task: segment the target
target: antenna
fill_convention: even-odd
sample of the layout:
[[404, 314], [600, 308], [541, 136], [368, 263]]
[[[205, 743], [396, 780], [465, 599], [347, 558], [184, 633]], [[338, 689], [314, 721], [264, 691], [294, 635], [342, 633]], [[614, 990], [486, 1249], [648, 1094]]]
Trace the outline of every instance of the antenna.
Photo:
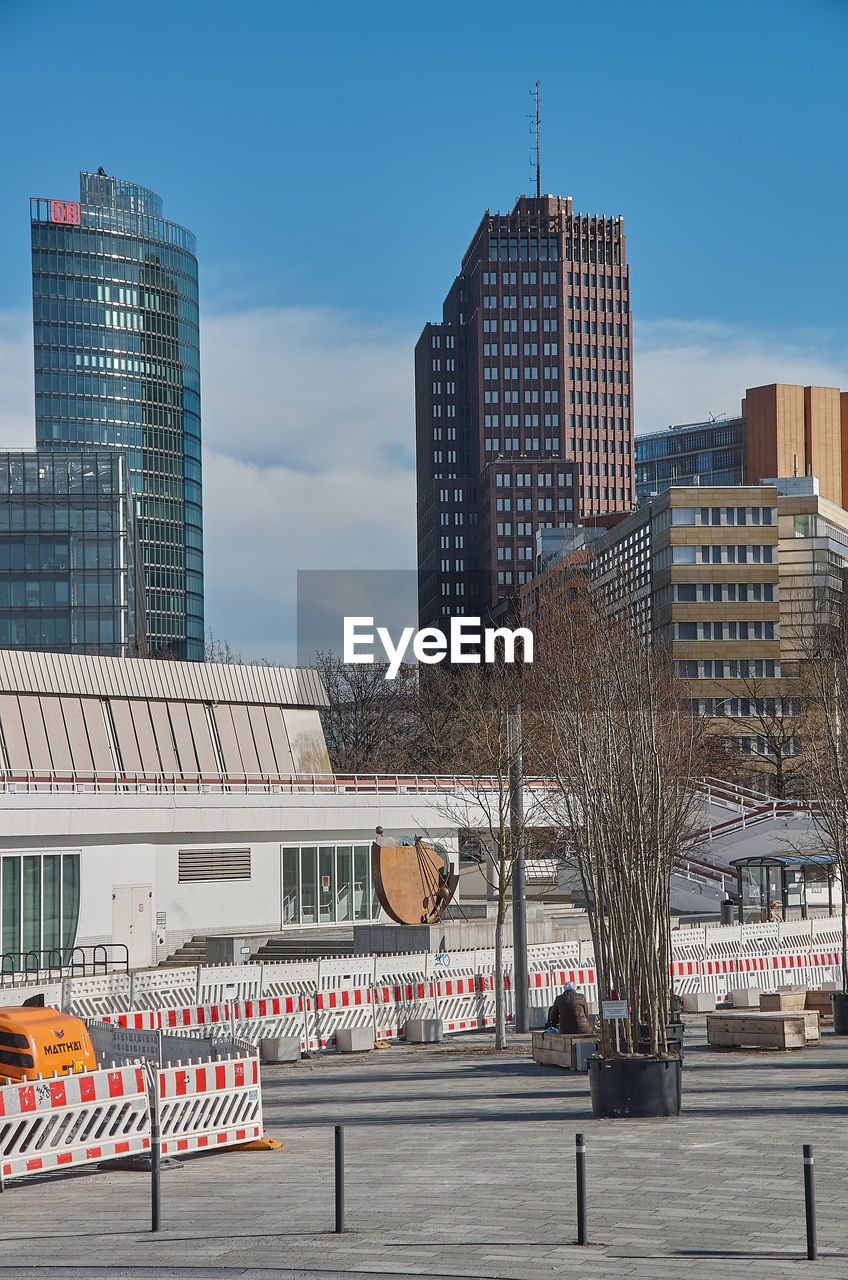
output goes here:
[[540, 111], [539, 107], [540, 95], [540, 81], [537, 80], [535, 87], [535, 119], [536, 141], [536, 192], [537, 200], [541, 195], [540, 170]]

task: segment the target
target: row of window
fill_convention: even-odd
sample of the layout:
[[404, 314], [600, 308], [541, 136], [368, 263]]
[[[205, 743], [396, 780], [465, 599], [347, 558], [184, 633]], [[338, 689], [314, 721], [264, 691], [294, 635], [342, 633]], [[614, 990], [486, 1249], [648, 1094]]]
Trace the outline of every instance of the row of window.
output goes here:
[[[515, 527], [518, 537], [533, 536], [534, 526], [533, 522], [518, 522]], [[511, 537], [513, 526], [511, 522], [498, 522], [496, 526], [496, 532], [498, 537]], [[539, 525], [540, 529], [546, 527], [545, 525]]]
[[29, 499], [24, 502], [9, 501], [0, 496], [0, 533], [10, 532], [19, 533], [60, 532], [83, 533], [110, 533], [123, 531], [125, 516], [115, 505], [79, 506], [68, 507], [48, 499], [39, 501]]
[[686, 434], [677, 436], [669, 435], [641, 437], [636, 444], [637, 458], [641, 461], [685, 453], [694, 453], [725, 445], [739, 443], [741, 439], [741, 427], [719, 429], [695, 435]]
[[[540, 414], [523, 414], [523, 424], [525, 428], [537, 428], [540, 424]], [[500, 422], [499, 414], [484, 414], [484, 425], [486, 429], [498, 429]], [[505, 429], [520, 427], [519, 415], [505, 414], [503, 418], [503, 425]], [[544, 426], [558, 428], [559, 424], [559, 413], [545, 414], [541, 417], [543, 417]]]
[[[113, 285], [82, 277], [66, 277], [36, 273], [33, 277], [33, 299], [64, 299], [106, 304], [105, 324], [123, 328], [146, 329], [153, 328], [154, 332], [168, 331], [166, 317], [176, 316], [196, 325], [198, 310], [196, 301], [165, 290], [154, 291], [133, 285]], [[110, 315], [135, 316], [134, 320], [109, 318]]]
[[[161, 219], [117, 213], [110, 218], [111, 211], [86, 208], [83, 215], [88, 225], [72, 228], [48, 222], [42, 218], [32, 224], [32, 243], [34, 248], [58, 249], [65, 252], [102, 254], [109, 258], [123, 258], [161, 265], [195, 276], [198, 270], [194, 256], [195, 238], [187, 229]], [[133, 232], [126, 234], [127, 228], [119, 223], [133, 221]], [[46, 202], [39, 201], [39, 211], [44, 203], [46, 215]]]
[[[481, 299], [483, 310], [506, 310], [518, 308], [518, 295], [484, 295]], [[522, 309], [526, 310], [539, 308], [540, 298], [535, 295], [523, 295], [521, 302]], [[557, 295], [542, 295], [541, 304], [543, 309], [555, 309], [557, 305]]]
[[777, 583], [702, 583], [696, 584], [678, 583], [669, 588], [663, 588], [657, 595], [657, 603], [658, 607], [671, 601], [684, 602], [771, 602], [778, 599], [778, 588]]
[[750, 506], [731, 506], [727, 507], [674, 507], [670, 508], [671, 524], [687, 526], [768, 526], [776, 523], [776, 510], [770, 507]]
[[714, 660], [684, 660], [676, 662], [675, 667], [678, 677], [686, 679], [731, 679], [778, 678], [781, 673], [779, 661], [770, 659], [716, 659]]
[[511, 488], [514, 480], [515, 487], [521, 488], [532, 487], [535, 473], [536, 483], [539, 487], [551, 487], [554, 483], [554, 474], [556, 474], [556, 484], [563, 487], [567, 481], [567, 473], [563, 472], [552, 473], [532, 472], [515, 472], [503, 471], [496, 474], [495, 483], [498, 488]]
[[83, 575], [53, 579], [45, 577], [25, 578], [9, 578], [0, 576], [0, 609], [32, 609], [76, 607], [120, 607], [123, 602], [122, 578], [120, 574], [105, 573], [95, 576]]
[[135, 374], [147, 379], [171, 383], [182, 388], [199, 391], [199, 379], [175, 361], [154, 360], [138, 355], [101, 354], [42, 346], [36, 348], [35, 359], [36, 369], [44, 373], [53, 370], [96, 370], [109, 375], [106, 381], [108, 389], [106, 394], [113, 394], [118, 375]]
[[38, 535], [28, 535], [23, 540], [16, 538], [0, 538], [0, 572], [40, 571], [55, 572], [83, 569], [113, 569], [122, 567], [122, 547], [113, 540], [89, 536], [69, 540], [65, 538], [51, 538]]
[[[496, 512], [508, 513], [512, 511], [529, 513], [533, 511], [533, 503], [532, 498], [516, 498], [513, 509], [513, 501], [510, 497], [503, 498], [499, 496], [496, 500]], [[537, 512], [551, 512], [555, 509], [562, 512], [573, 510], [573, 501], [571, 497], [562, 497], [555, 499], [551, 497], [538, 497], [536, 508]]]
[[538, 239], [521, 236], [511, 236], [501, 239], [490, 239], [489, 248], [489, 261], [555, 261], [560, 259], [558, 237], [541, 235]]
[[88, 646], [92, 651], [98, 651], [121, 642], [121, 628], [119, 619], [113, 613], [105, 614], [97, 610], [82, 610], [73, 614], [65, 613], [53, 616], [41, 611], [23, 613], [17, 616], [10, 614], [0, 614], [0, 646], [25, 646], [29, 648], [41, 648], [57, 646], [80, 645]]
[[790, 718], [799, 714], [800, 708], [796, 700], [791, 698], [768, 697], [764, 698], [706, 698], [690, 700], [690, 710], [692, 714], [719, 717], [748, 719], [756, 717], [765, 718]]
[[[187, 384], [195, 390], [199, 390], [199, 351], [195, 335], [195, 341], [170, 341], [163, 345], [152, 335], [105, 328], [104, 324], [86, 325], [48, 324], [36, 321], [34, 328], [37, 367], [54, 367], [63, 348], [76, 349], [75, 353], [89, 351], [129, 352], [173, 360], [179, 367], [186, 370]], [[188, 383], [188, 370], [195, 376], [198, 382]], [[167, 344], [168, 350], [151, 350]]]
[[[507, 286], [517, 284], [518, 273], [514, 271], [499, 272], [482, 272], [482, 284], [488, 286], [494, 286], [500, 283]], [[537, 285], [537, 274], [541, 275], [541, 283], [548, 285], [557, 285], [558, 275], [557, 271], [530, 272], [526, 271], [521, 274], [521, 283], [525, 285]], [[568, 272], [568, 284], [572, 283], [571, 277], [572, 273]]]
[[[543, 442], [543, 451], [548, 454], [558, 454], [560, 447], [560, 441], [558, 437], [532, 437], [525, 437], [522, 452], [527, 454], [542, 451], [542, 440]], [[485, 452], [498, 454], [502, 452], [519, 452], [519, 445], [520, 437], [504, 437], [502, 445], [500, 437], [487, 437], [484, 441]]]
[[153, 328], [151, 313], [126, 312], [109, 307], [104, 303], [42, 297], [34, 297], [33, 302], [34, 321], [38, 323], [49, 322], [58, 325], [82, 325], [93, 326], [104, 325], [113, 329], [131, 332], [140, 338], [142, 333], [171, 336], [176, 340], [198, 347], [198, 326], [196, 321], [183, 317], [175, 318], [159, 315]]
[[[501, 379], [505, 381], [517, 380], [519, 376], [519, 370], [517, 366], [504, 366], [504, 368], [484, 366], [483, 381], [497, 381]], [[540, 368], [536, 366], [525, 366], [521, 371], [521, 376], [528, 381], [540, 380]], [[559, 366], [542, 366], [542, 376], [544, 380], [559, 380]]]
[[[180, 255], [179, 264], [154, 262], [148, 258], [144, 260], [120, 258], [104, 249], [88, 253], [78, 253], [57, 249], [33, 248], [32, 269], [34, 273], [51, 273], [55, 275], [92, 277], [124, 283], [148, 282], [157, 277], [168, 281], [169, 286], [197, 301], [197, 279], [192, 271], [186, 270], [189, 260]], [[170, 251], [165, 250], [165, 257], [169, 256]]]
[[715, 640], [774, 640], [779, 638], [779, 624], [766, 620], [739, 621], [735, 620], [700, 621], [690, 621], [673, 624], [674, 639], [686, 641]]
[[716, 545], [697, 546], [675, 545], [656, 554], [655, 563], [656, 568], [664, 568], [668, 563], [668, 553], [671, 552], [670, 563], [675, 564], [721, 564], [772, 563], [776, 548], [772, 545], [740, 545]]
[[[540, 400], [540, 391], [532, 389], [525, 389], [523, 393], [523, 404], [559, 404], [559, 389], [545, 389]], [[497, 390], [486, 390], [483, 397], [484, 404], [501, 404], [501, 393]], [[520, 392], [516, 391], [503, 391], [503, 403], [510, 404], [518, 404]]]

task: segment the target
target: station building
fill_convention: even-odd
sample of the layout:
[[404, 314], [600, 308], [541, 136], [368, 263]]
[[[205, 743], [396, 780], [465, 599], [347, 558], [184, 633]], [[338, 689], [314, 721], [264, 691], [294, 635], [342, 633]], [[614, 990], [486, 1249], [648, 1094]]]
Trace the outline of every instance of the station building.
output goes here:
[[125, 943], [132, 968], [160, 962], [195, 935], [271, 935], [306, 927], [376, 922], [380, 914], [371, 883], [370, 848], [378, 824], [388, 836], [411, 840], [418, 833], [455, 845], [458, 823], [412, 781], [394, 780], [390, 787], [332, 775], [319, 717], [327, 695], [315, 671], [0, 650], [0, 925], [4, 968], [35, 967], [34, 954], [104, 943]]

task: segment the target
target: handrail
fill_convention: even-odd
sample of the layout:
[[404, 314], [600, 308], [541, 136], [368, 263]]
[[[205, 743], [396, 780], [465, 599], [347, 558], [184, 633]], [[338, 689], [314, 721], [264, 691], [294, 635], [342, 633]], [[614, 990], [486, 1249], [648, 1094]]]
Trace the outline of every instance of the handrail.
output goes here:
[[69, 948], [58, 946], [0, 953], [0, 987], [6, 986], [6, 979], [23, 975], [27, 977], [34, 976], [37, 981], [59, 981], [65, 976], [78, 976], [85, 977], [110, 973], [129, 973], [129, 949], [124, 943], [103, 943], [84, 945], [79, 944]]

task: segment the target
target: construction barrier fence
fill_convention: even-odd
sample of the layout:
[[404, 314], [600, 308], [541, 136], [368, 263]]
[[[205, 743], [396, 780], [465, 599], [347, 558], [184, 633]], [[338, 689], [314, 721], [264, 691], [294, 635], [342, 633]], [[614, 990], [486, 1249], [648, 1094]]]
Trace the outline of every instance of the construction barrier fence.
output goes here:
[[[47, 1171], [105, 1161], [150, 1150], [152, 1132], [148, 1083], [141, 1063], [114, 1068], [0, 1087], [0, 1169], [4, 1181]], [[262, 1101], [258, 1059], [256, 1055], [203, 1064], [181, 1064], [151, 1068], [160, 1116], [163, 1154], [175, 1154], [248, 1142], [263, 1135]]]
[[[130, 1029], [237, 1038], [255, 1046], [264, 1037], [296, 1036], [304, 1053], [334, 1047], [338, 1029], [369, 1028], [376, 1040], [393, 1041], [402, 1036], [405, 1023], [412, 1018], [441, 1018], [446, 1034], [494, 1026], [496, 1001], [494, 948], [481, 948], [450, 952], [423, 952], [169, 970], [69, 979], [49, 989], [55, 1003], [70, 1011]], [[805, 920], [673, 930], [670, 974], [676, 992], [712, 992], [719, 1000], [735, 987], [771, 989], [790, 983], [817, 987], [841, 977], [839, 919], [819, 916]], [[530, 1006], [548, 1007], [565, 981], [572, 981], [594, 1005], [598, 999], [593, 948], [588, 939], [528, 947]], [[508, 1018], [514, 1014], [512, 947], [504, 947], [504, 1007]], [[5, 988], [3, 999], [22, 998], [33, 989]]]

